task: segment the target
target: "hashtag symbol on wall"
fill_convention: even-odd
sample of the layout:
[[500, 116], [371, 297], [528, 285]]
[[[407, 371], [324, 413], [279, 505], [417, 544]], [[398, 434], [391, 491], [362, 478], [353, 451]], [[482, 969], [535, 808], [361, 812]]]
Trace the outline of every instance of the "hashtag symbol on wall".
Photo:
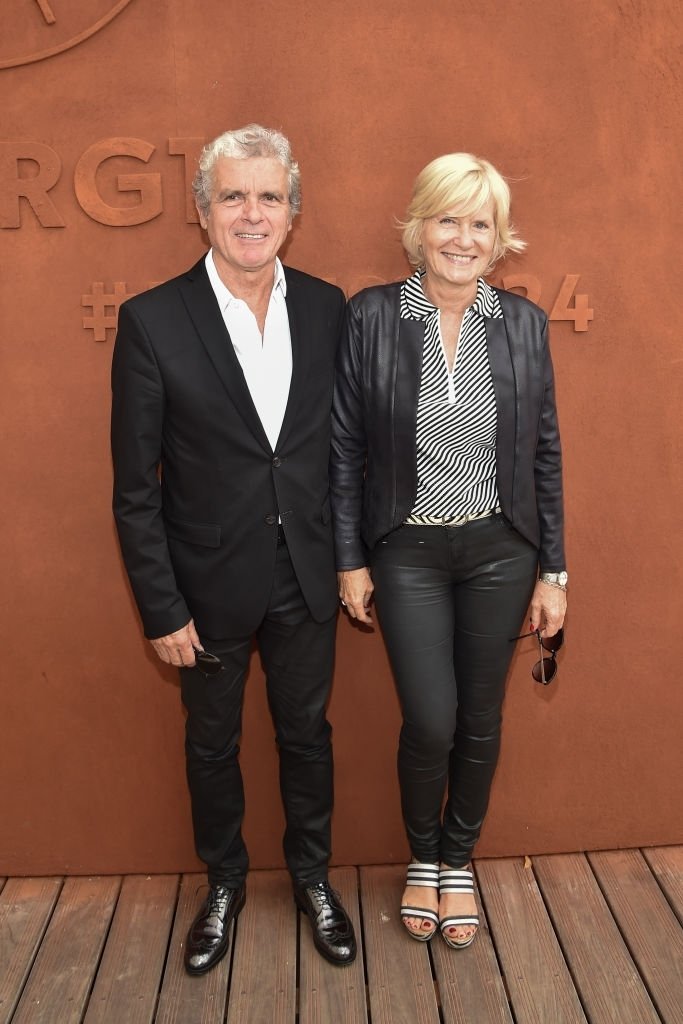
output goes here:
[[[117, 326], [118, 311], [122, 302], [139, 292], [127, 289], [125, 282], [114, 282], [112, 291], [106, 291], [104, 282], [98, 281], [91, 283], [91, 290], [89, 294], [82, 295], [81, 306], [92, 309], [92, 315], [82, 317], [82, 325], [84, 329], [93, 331], [95, 342], [105, 342], [107, 338], [107, 330], [115, 330]], [[160, 282], [149, 282], [145, 287], [152, 288]]]
[[117, 325], [118, 310], [121, 303], [132, 294], [127, 292], [125, 282], [114, 282], [113, 292], [106, 292], [104, 282], [92, 282], [91, 293], [82, 296], [81, 305], [92, 309], [92, 316], [83, 316], [82, 323], [84, 329], [90, 329], [94, 331], [94, 341], [103, 342], [107, 339], [106, 330], [115, 329]]

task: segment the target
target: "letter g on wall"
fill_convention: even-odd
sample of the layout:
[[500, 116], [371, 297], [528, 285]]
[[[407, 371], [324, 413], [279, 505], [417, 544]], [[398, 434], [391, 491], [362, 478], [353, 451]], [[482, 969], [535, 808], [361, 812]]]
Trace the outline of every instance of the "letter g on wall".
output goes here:
[[136, 138], [114, 137], [95, 143], [84, 152], [76, 165], [74, 175], [74, 189], [80, 206], [93, 219], [108, 226], [129, 226], [151, 221], [163, 211], [161, 175], [157, 172], [117, 174], [116, 180], [118, 192], [138, 191], [140, 195], [140, 202], [130, 207], [114, 207], [105, 202], [98, 190], [96, 179], [98, 169], [102, 163], [111, 157], [129, 156], [147, 163], [155, 148], [152, 144]]

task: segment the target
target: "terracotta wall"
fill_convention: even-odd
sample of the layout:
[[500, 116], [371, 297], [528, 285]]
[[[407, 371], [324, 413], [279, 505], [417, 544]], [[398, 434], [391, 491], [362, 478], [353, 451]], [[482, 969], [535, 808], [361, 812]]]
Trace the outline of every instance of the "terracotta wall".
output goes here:
[[[509, 684], [503, 753], [480, 855], [681, 842], [681, 476], [681, 356], [677, 252], [679, 237], [680, 63], [673, 45], [683, 20], [675, 0], [577, 0], [567, 3], [382, 0], [340, 3], [153, 0], [17, 0], [0, 11], [0, 243], [2, 250], [1, 432], [2, 702], [0, 873], [172, 871], [195, 867], [182, 755], [183, 721], [175, 675], [159, 666], [143, 641], [118, 554], [110, 513], [109, 372], [118, 297], [183, 271], [205, 247], [187, 204], [188, 167], [200, 141], [252, 120], [280, 127], [290, 136], [303, 173], [305, 209], [289, 240], [286, 260], [354, 291], [370, 281], [396, 279], [408, 270], [391, 220], [403, 212], [415, 173], [437, 154], [464, 148], [488, 157], [513, 180], [514, 213], [529, 253], [504, 267], [498, 280], [529, 290], [550, 313], [566, 458], [571, 606], [557, 684], [545, 691], [532, 682], [533, 643], [519, 649]], [[332, 711], [336, 748], [335, 859], [340, 864], [405, 858], [394, 769], [398, 712], [381, 640], [342, 621]], [[250, 677], [243, 755], [248, 801], [246, 829], [255, 867], [281, 863], [275, 752], [257, 663]]]

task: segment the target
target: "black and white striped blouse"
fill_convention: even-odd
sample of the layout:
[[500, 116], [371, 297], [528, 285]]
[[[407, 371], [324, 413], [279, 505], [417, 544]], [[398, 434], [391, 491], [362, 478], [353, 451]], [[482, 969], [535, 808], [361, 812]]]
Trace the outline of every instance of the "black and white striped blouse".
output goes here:
[[422, 285], [424, 269], [419, 269], [401, 287], [401, 318], [425, 321], [425, 335], [417, 417], [417, 465], [418, 485], [416, 499], [409, 521], [415, 523], [422, 518], [453, 518], [476, 515], [498, 506], [495, 453], [497, 419], [493, 384], [488, 358], [484, 317], [498, 318], [503, 315], [496, 292], [482, 279], [478, 281], [476, 298], [463, 317], [453, 370], [449, 373], [441, 338], [439, 310], [425, 296]]

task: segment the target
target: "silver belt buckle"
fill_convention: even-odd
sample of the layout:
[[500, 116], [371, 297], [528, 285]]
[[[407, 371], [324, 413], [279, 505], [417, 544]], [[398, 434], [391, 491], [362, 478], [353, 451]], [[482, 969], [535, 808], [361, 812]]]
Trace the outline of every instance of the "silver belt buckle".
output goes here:
[[404, 521], [406, 525], [441, 526], [448, 528], [456, 528], [464, 525], [470, 522], [488, 517], [499, 513], [501, 510], [500, 506], [482, 512], [467, 514], [455, 517], [434, 517], [423, 515], [410, 516]]
[[500, 506], [477, 513], [467, 514], [463, 516], [453, 518], [449, 521], [444, 518], [444, 525], [446, 526], [459, 527], [473, 521], [489, 517], [500, 512]]
[[465, 524], [475, 517], [471, 513], [463, 516], [451, 518], [449, 519], [444, 517], [443, 521], [443, 525], [447, 527], [457, 528]]

